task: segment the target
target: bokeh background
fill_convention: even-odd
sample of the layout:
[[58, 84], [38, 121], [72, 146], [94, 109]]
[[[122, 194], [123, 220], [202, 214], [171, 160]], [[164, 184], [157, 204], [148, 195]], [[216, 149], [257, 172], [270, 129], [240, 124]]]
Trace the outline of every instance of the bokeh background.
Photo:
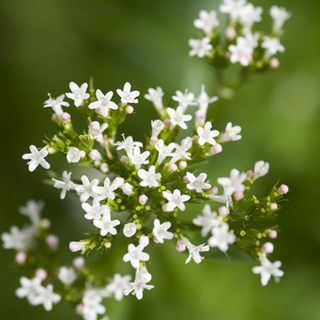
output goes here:
[[[184, 265], [184, 257], [175, 253], [171, 246], [158, 250], [153, 258], [152, 268], [156, 290], [147, 293], [142, 303], [130, 297], [121, 303], [110, 303], [110, 314], [114, 320], [148, 319], [259, 320], [269, 319], [312, 320], [320, 319], [320, 214], [319, 210], [320, 100], [320, 45], [319, 0], [277, 0], [277, 4], [285, 6], [294, 14], [287, 26], [283, 41], [288, 50], [281, 58], [282, 65], [279, 70], [263, 76], [241, 88], [233, 100], [213, 106], [211, 115], [220, 129], [230, 120], [243, 126], [243, 140], [227, 147], [225, 151], [206, 166], [211, 178], [227, 174], [232, 167], [247, 168], [257, 160], [263, 159], [271, 163], [271, 174], [262, 183], [263, 189], [279, 179], [291, 186], [290, 200], [282, 210], [280, 220], [282, 232], [277, 243], [276, 257], [283, 261], [286, 274], [281, 283], [262, 288], [257, 277], [251, 274], [251, 264], [247, 262], [232, 262], [206, 259], [201, 265]], [[198, 59], [189, 59], [187, 40], [197, 34], [191, 23], [201, 9], [217, 8], [218, 0], [163, 0], [159, 1], [133, 0], [1, 0], [0, 5], [0, 72], [1, 136], [0, 233], [22, 220], [16, 209], [29, 198], [44, 199], [47, 204], [46, 214], [55, 222], [54, 230], [62, 236], [62, 247], [73, 238], [81, 238], [84, 226], [79, 223], [80, 205], [71, 197], [61, 203], [56, 191], [42, 183], [44, 172], [40, 170], [30, 175], [21, 157], [31, 143], [40, 145], [44, 133], [53, 131], [49, 111], [41, 108], [48, 91], [55, 95], [66, 92], [68, 81], [82, 82], [93, 76], [97, 87], [115, 90], [128, 80], [143, 93], [149, 87], [161, 85], [169, 95], [177, 89], [189, 88], [199, 93], [201, 83], [205, 83], [210, 94], [216, 94], [213, 70]], [[16, 298], [13, 292], [18, 285], [18, 277], [13, 271], [10, 262], [11, 253], [0, 250], [0, 319], [77, 319], [69, 305], [61, 303], [50, 313], [28, 306], [27, 302]], [[137, 138], [143, 138], [155, 113], [148, 102], [142, 102], [123, 130]], [[253, 3], [267, 9], [275, 0], [257, 0]]]

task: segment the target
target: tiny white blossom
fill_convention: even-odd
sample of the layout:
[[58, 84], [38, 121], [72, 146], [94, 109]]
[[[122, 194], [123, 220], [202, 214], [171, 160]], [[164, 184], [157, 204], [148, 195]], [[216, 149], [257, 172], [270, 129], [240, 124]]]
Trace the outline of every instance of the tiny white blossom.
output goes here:
[[207, 204], [203, 207], [202, 214], [193, 219], [193, 223], [194, 225], [202, 227], [201, 231], [201, 235], [204, 237], [208, 235], [208, 234], [212, 229], [212, 228], [220, 225], [221, 221], [218, 217], [216, 212], [211, 210], [211, 206]]
[[244, 26], [250, 30], [251, 28], [254, 23], [261, 22], [262, 18], [261, 16], [263, 11], [261, 7], [255, 7], [250, 3], [248, 3], [241, 9], [240, 14], [240, 21]]
[[111, 220], [111, 215], [110, 210], [108, 206], [102, 206], [103, 210], [104, 210], [103, 215], [101, 219], [97, 219], [93, 220], [93, 224], [98, 228], [100, 229], [100, 234], [101, 236], [105, 236], [109, 234], [114, 235], [118, 234], [117, 233], [117, 231], [115, 227], [120, 224], [120, 221], [116, 219], [115, 220]]
[[140, 94], [140, 92], [136, 90], [132, 91], [131, 90], [131, 84], [128, 82], [126, 82], [123, 88], [123, 90], [119, 89], [117, 89], [117, 93], [120, 97], [121, 98], [121, 102], [126, 105], [126, 104], [131, 103], [138, 103], [138, 99], [136, 99]]
[[97, 195], [97, 193], [93, 191], [93, 187], [97, 186], [99, 184], [99, 180], [97, 179], [93, 179], [91, 182], [87, 176], [83, 175], [81, 178], [82, 184], [80, 185], [76, 185], [75, 188], [76, 192], [80, 195], [80, 200], [81, 202], [85, 202], [90, 198], [95, 198]]
[[102, 305], [102, 297], [99, 291], [93, 288], [92, 288], [85, 290], [82, 301], [83, 307], [81, 314], [85, 320], [96, 320], [98, 319], [98, 315], [102, 315], [106, 312], [106, 308]]
[[152, 120], [151, 123], [152, 133], [152, 137], [156, 137], [157, 138], [160, 133], [164, 128], [165, 126], [163, 122], [163, 121], [156, 119], [158, 120]]
[[281, 265], [281, 261], [270, 262], [264, 255], [260, 257], [260, 261], [261, 265], [259, 266], [254, 267], [252, 270], [254, 274], [260, 274], [261, 278], [261, 285], [266, 286], [272, 276], [277, 280], [278, 280], [284, 275], [284, 271], [280, 270]]
[[69, 286], [70, 285], [76, 280], [77, 276], [74, 269], [71, 267], [67, 267], [63, 266], [59, 268], [58, 277], [60, 281], [64, 284]]
[[217, 101], [218, 99], [218, 97], [209, 97], [209, 95], [207, 93], [204, 85], [201, 86], [201, 91], [196, 101], [197, 101], [199, 108], [199, 110], [197, 111], [201, 112], [202, 116], [202, 121], [198, 124], [200, 125], [204, 123], [206, 117], [207, 111], [209, 104], [211, 104]]
[[170, 121], [173, 126], [179, 125], [178, 126], [183, 129], [187, 129], [187, 126], [185, 122], [190, 121], [192, 118], [192, 116], [188, 114], [186, 115], [185, 115], [182, 107], [177, 107], [177, 109], [176, 110], [172, 108], [167, 108], [167, 112], [170, 118]]
[[72, 181], [71, 178], [72, 172], [63, 171], [62, 178], [63, 180], [52, 179], [54, 182], [54, 187], [58, 189], [61, 189], [60, 195], [60, 199], [65, 199], [66, 195], [67, 192], [74, 189], [75, 185]]
[[201, 145], [203, 145], [207, 143], [211, 145], [217, 144], [214, 138], [218, 136], [219, 135], [219, 131], [217, 130], [211, 130], [212, 128], [212, 123], [208, 121], [208, 122], [205, 123], [204, 127], [199, 127], [197, 128], [197, 132], [199, 136], [198, 143]]
[[259, 161], [255, 163], [254, 168], [254, 178], [257, 179], [257, 178], [265, 176], [269, 171], [270, 166], [268, 162], [263, 161]]
[[40, 222], [41, 213], [44, 207], [44, 202], [42, 201], [29, 200], [26, 204], [26, 205], [19, 208], [20, 213], [28, 217], [33, 224], [36, 225]]
[[175, 96], [172, 97], [172, 99], [178, 103], [178, 107], [182, 107], [181, 108], [184, 112], [188, 107], [189, 106], [194, 105], [195, 101], [195, 97], [193, 93], [186, 90], [184, 91], [186, 92], [176, 91]]
[[175, 150], [173, 154], [172, 155], [172, 159], [170, 160], [170, 164], [173, 164], [178, 161], [183, 159], [190, 160], [191, 158], [191, 153], [187, 151], [192, 147], [192, 139], [191, 137], [187, 137], [181, 141], [180, 146], [179, 144], [175, 144]]
[[78, 107], [83, 104], [84, 100], [89, 99], [90, 95], [86, 92], [88, 87], [88, 85], [87, 83], [83, 83], [80, 87], [75, 83], [74, 82], [70, 82], [69, 85], [69, 87], [71, 91], [70, 93], [66, 93], [66, 96], [70, 99], [74, 100], [74, 103], [76, 107]]
[[29, 146], [30, 153], [23, 154], [22, 159], [27, 160], [29, 160], [27, 164], [28, 164], [28, 168], [30, 172], [33, 172], [40, 164], [44, 169], [48, 169], [50, 168], [50, 164], [45, 160], [45, 158], [48, 154], [49, 153], [47, 147], [44, 147], [39, 151], [36, 146], [32, 145]]
[[158, 151], [158, 155], [157, 162], [159, 165], [168, 157], [172, 156], [173, 154], [172, 152], [175, 147], [175, 144], [173, 143], [168, 144], [170, 145], [165, 145], [164, 141], [161, 139], [159, 139], [155, 146], [156, 150]]
[[210, 42], [210, 39], [206, 37], [205, 37], [201, 39], [190, 39], [189, 41], [189, 45], [191, 48], [190, 52], [189, 53], [190, 56], [196, 56], [200, 58], [202, 58], [210, 54], [212, 50], [212, 46]]
[[169, 240], [173, 239], [174, 235], [172, 232], [168, 231], [169, 228], [171, 228], [171, 222], [166, 222], [160, 223], [159, 219], [155, 219], [153, 223], [153, 235], [156, 243], [164, 243], [164, 240]]
[[29, 279], [25, 277], [21, 277], [20, 279], [20, 283], [21, 287], [16, 290], [16, 294], [18, 298], [26, 298], [31, 305], [37, 305], [34, 301], [37, 296], [38, 295], [41, 288], [41, 279], [37, 277], [33, 278], [34, 279]]
[[155, 166], [150, 166], [148, 170], [148, 171], [143, 169], [139, 169], [137, 173], [140, 179], [142, 179], [142, 181], [140, 183], [141, 186], [146, 187], [158, 187], [159, 185], [158, 181], [160, 180], [161, 176], [161, 174], [155, 172]]
[[71, 147], [68, 151], [66, 156], [68, 163], [78, 163], [85, 154], [84, 151], [81, 150], [75, 147]]
[[129, 244], [128, 248], [128, 252], [123, 256], [123, 261], [126, 262], [130, 262], [133, 268], [137, 269], [140, 265], [140, 261], [148, 261], [150, 257], [148, 253], [143, 252], [144, 246], [143, 247], [140, 243], [137, 247], [133, 244]]
[[252, 60], [253, 50], [246, 39], [243, 37], [238, 37], [235, 45], [230, 45], [229, 48], [230, 56], [230, 60], [233, 64], [239, 62], [242, 66], [247, 67], [250, 63]]
[[53, 305], [61, 301], [61, 296], [53, 292], [53, 287], [50, 283], [45, 287], [41, 286], [37, 295], [33, 300], [34, 305], [41, 305], [41, 303], [46, 311], [51, 311], [53, 307]]
[[247, 177], [246, 173], [240, 173], [240, 171], [236, 169], [232, 169], [230, 172], [230, 177], [224, 177], [218, 178], [218, 182], [224, 189], [224, 194], [229, 197], [230, 196], [235, 192], [242, 192], [245, 190], [245, 186], [243, 184]]
[[3, 247], [6, 249], [13, 249], [17, 251], [23, 251], [29, 249], [33, 247], [35, 238], [38, 234], [37, 229], [32, 226], [28, 226], [21, 229], [20, 229], [16, 226], [12, 226], [10, 230], [10, 232], [8, 232], [1, 234], [1, 238], [3, 242]]
[[149, 160], [147, 160], [150, 154], [150, 152], [149, 151], [145, 151], [141, 153], [140, 147], [139, 146], [135, 146], [132, 151], [128, 153], [128, 156], [132, 164], [138, 169], [144, 164], [148, 164], [149, 162]]
[[215, 29], [219, 24], [219, 22], [216, 11], [212, 10], [212, 11], [201, 10], [199, 13], [199, 18], [194, 21], [194, 26], [199, 29], [200, 29], [209, 36], [210, 36], [214, 28]]
[[115, 178], [112, 183], [109, 177], [106, 177], [104, 181], [104, 185], [102, 186], [93, 186], [92, 188], [93, 192], [97, 193], [99, 196], [101, 200], [106, 199], [114, 200], [115, 199], [115, 195], [114, 191], [116, 190], [123, 185], [124, 181], [123, 178]]
[[189, 201], [191, 197], [189, 195], [185, 195], [181, 194], [181, 191], [177, 189], [176, 189], [172, 192], [169, 190], [163, 191], [162, 194], [164, 198], [168, 201], [164, 206], [165, 211], [171, 212], [172, 211], [177, 208], [182, 211], [184, 211], [186, 207], [184, 203], [185, 202]]
[[96, 220], [100, 219], [104, 212], [108, 210], [108, 209], [105, 208], [106, 205], [101, 206], [99, 198], [95, 198], [92, 203], [93, 204], [86, 203], [82, 203], [82, 207], [86, 214], [84, 215], [85, 219], [90, 220]]
[[205, 258], [200, 255], [201, 252], [208, 252], [210, 248], [209, 247], [209, 246], [205, 244], [201, 244], [197, 246], [191, 243], [187, 238], [183, 237], [182, 239], [184, 242], [188, 250], [189, 254], [185, 262], [187, 264], [192, 260], [194, 260], [195, 263], [198, 264]]
[[241, 13], [241, 12], [246, 4], [246, 0], [223, 0], [223, 2], [220, 6], [220, 10], [222, 13], [229, 14], [231, 19], [233, 22], [237, 22], [239, 20]]
[[205, 183], [205, 181], [207, 178], [207, 174], [205, 173], [199, 173], [201, 174], [197, 177], [193, 174], [189, 172], [187, 172], [186, 175], [188, 179], [189, 183], [188, 181], [187, 188], [190, 190], [194, 190], [199, 193], [202, 193], [203, 191], [211, 188], [211, 186], [209, 183]]
[[127, 153], [132, 152], [132, 151], [136, 146], [141, 147], [144, 145], [140, 142], [138, 142], [134, 141], [132, 136], [128, 136], [126, 139], [123, 135], [123, 141], [120, 141], [113, 144], [116, 146], [118, 151], [123, 150], [125, 150]]
[[210, 247], [216, 247], [220, 250], [224, 252], [228, 250], [229, 245], [234, 243], [236, 238], [234, 234], [232, 234], [234, 233], [229, 231], [229, 226], [227, 223], [223, 223], [222, 225], [214, 227], [212, 230], [212, 236], [209, 238], [208, 243]]
[[102, 116], [106, 117], [108, 114], [109, 109], [115, 110], [118, 109], [118, 105], [112, 101], [111, 100], [113, 96], [113, 92], [111, 91], [110, 91], [105, 94], [103, 94], [101, 90], [97, 88], [96, 93], [96, 95], [97, 101], [93, 102], [88, 105], [89, 109], [95, 109], [97, 113], [101, 114]]
[[261, 46], [266, 50], [266, 56], [269, 57], [273, 56], [274, 55], [279, 52], [281, 53], [285, 52], [285, 47], [281, 44], [279, 39], [277, 38], [264, 37], [264, 39]]
[[115, 300], [120, 301], [123, 299], [124, 293], [128, 286], [131, 280], [131, 276], [130, 275], [126, 275], [122, 276], [118, 273], [114, 275], [114, 276], [106, 288], [107, 292], [113, 295], [114, 295]]
[[164, 93], [161, 87], [157, 87], [156, 89], [150, 88], [148, 90], [147, 94], [144, 95], [145, 99], [148, 100], [153, 103], [156, 109], [160, 114], [162, 113], [163, 105], [163, 99]]
[[51, 93], [48, 93], [49, 99], [47, 99], [44, 103], [43, 107], [46, 108], [52, 108], [52, 109], [55, 113], [57, 116], [61, 116], [63, 114], [63, 110], [62, 107], [69, 107], [69, 103], [65, 101], [64, 100], [65, 96], [64, 94], [59, 96], [56, 98], [52, 98], [50, 94]]
[[240, 140], [242, 137], [240, 133], [241, 133], [241, 127], [237, 125], [235, 126], [234, 127], [230, 121], [226, 126], [225, 131], [221, 136], [221, 142], [236, 141]]
[[94, 121], [89, 124], [88, 132], [92, 139], [97, 141], [102, 144], [104, 143], [103, 134], [104, 131], [108, 128], [108, 124], [107, 123], [103, 123], [101, 126], [98, 121]]
[[278, 33], [282, 28], [285, 22], [291, 17], [291, 13], [289, 12], [284, 8], [279, 7], [274, 5], [270, 9], [270, 16], [272, 17], [273, 21], [273, 28], [274, 32]]

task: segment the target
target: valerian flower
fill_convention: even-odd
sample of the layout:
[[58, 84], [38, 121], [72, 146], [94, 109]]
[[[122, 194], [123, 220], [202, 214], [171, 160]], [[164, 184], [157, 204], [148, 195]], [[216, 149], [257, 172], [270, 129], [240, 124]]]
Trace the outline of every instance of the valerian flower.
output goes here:
[[61, 116], [63, 114], [63, 110], [62, 107], [69, 107], [69, 103], [65, 101], [64, 102], [65, 95], [63, 94], [59, 96], [56, 98], [52, 98], [52, 97], [48, 92], [49, 99], [47, 99], [44, 103], [43, 107], [46, 108], [52, 108], [52, 109], [55, 113], [57, 116]]
[[168, 190], [162, 192], [163, 196], [168, 202], [165, 204], [163, 209], [166, 211], [172, 211], [177, 208], [182, 211], [184, 211], [186, 209], [185, 202], [189, 201], [191, 197], [188, 195], [181, 194], [180, 190], [176, 189], [172, 192]]
[[28, 163], [28, 167], [30, 172], [33, 172], [39, 165], [45, 169], [49, 169], [50, 165], [45, 159], [49, 153], [47, 147], [44, 147], [39, 151], [36, 146], [32, 145], [30, 145], [29, 150], [30, 148], [30, 153], [26, 153], [21, 157], [25, 160], [29, 160]]
[[88, 99], [91, 96], [86, 92], [88, 88], [88, 84], [87, 83], [83, 83], [80, 87], [75, 83], [74, 82], [70, 82], [69, 87], [71, 91], [70, 93], [66, 93], [66, 96], [74, 101], [74, 105], [77, 107], [81, 106], [83, 104], [84, 100]]
[[140, 94], [140, 92], [136, 90], [131, 91], [131, 84], [128, 82], [126, 82], [122, 90], [121, 89], [117, 89], [117, 93], [120, 97], [121, 98], [121, 102], [126, 105], [126, 104], [131, 103], [138, 103], [138, 99], [137, 98]]
[[164, 243], [164, 240], [169, 240], [173, 239], [174, 235], [172, 232], [171, 232], [167, 230], [171, 228], [171, 222], [167, 221], [162, 223], [160, 223], [159, 219], [155, 219], [153, 223], [153, 235], [157, 243]]
[[67, 192], [74, 189], [75, 187], [75, 185], [71, 179], [72, 172], [70, 172], [64, 171], [62, 175], [63, 180], [61, 181], [62, 180], [53, 179], [54, 183], [54, 187], [58, 189], [61, 189], [60, 195], [60, 199], [65, 199], [66, 195]]
[[109, 109], [114, 110], [118, 109], [118, 105], [112, 101], [111, 100], [113, 96], [113, 92], [111, 91], [110, 91], [105, 94], [103, 94], [101, 90], [97, 88], [96, 92], [96, 96], [97, 100], [89, 104], [89, 109], [95, 109], [97, 113], [101, 114], [102, 116], [106, 117], [108, 114]]

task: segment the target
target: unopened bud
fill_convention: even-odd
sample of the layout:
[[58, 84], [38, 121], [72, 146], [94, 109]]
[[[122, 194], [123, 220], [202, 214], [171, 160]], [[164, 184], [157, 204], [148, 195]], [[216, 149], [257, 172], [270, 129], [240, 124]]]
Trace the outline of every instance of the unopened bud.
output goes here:
[[145, 205], [147, 202], [148, 201], [148, 197], [144, 194], [143, 194], [141, 195], [140, 195], [138, 200], [141, 205]]

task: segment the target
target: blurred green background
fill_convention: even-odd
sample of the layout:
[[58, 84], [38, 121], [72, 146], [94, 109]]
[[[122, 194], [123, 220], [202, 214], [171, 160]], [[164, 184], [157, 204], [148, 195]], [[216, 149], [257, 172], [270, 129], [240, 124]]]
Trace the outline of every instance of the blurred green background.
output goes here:
[[[200, 265], [184, 265], [184, 256], [177, 254], [170, 244], [153, 254], [152, 271], [157, 289], [147, 293], [142, 303], [131, 297], [120, 303], [110, 303], [109, 313], [114, 320], [148, 319], [255, 320], [273, 319], [310, 320], [320, 319], [320, 214], [319, 210], [320, 100], [320, 25], [319, 18], [320, 2], [313, 0], [255, 0], [255, 4], [266, 8], [275, 3], [287, 7], [294, 15], [286, 26], [283, 41], [288, 50], [281, 57], [282, 66], [279, 70], [263, 76], [243, 87], [232, 101], [212, 107], [212, 117], [219, 115], [215, 125], [221, 129], [228, 120], [243, 126], [243, 141], [229, 146], [206, 166], [211, 178], [226, 174], [234, 167], [246, 169], [257, 160], [264, 159], [271, 163], [271, 174], [262, 182], [264, 189], [278, 179], [290, 185], [289, 203], [285, 204], [280, 217], [282, 232], [279, 238], [275, 255], [283, 261], [286, 274], [280, 284], [271, 283], [266, 289], [260, 286], [258, 277], [251, 275], [251, 263], [206, 260]], [[192, 24], [200, 9], [216, 8], [219, 1], [164, 0], [158, 1], [136, 0], [33, 0], [29, 1], [1, 0], [0, 5], [0, 28], [1, 38], [0, 57], [1, 87], [0, 91], [1, 111], [1, 198], [0, 233], [8, 229], [10, 225], [24, 222], [16, 211], [28, 198], [43, 199], [47, 202], [46, 214], [55, 222], [54, 229], [61, 237], [66, 250], [67, 241], [81, 237], [85, 226], [79, 224], [79, 204], [71, 196], [61, 203], [56, 191], [40, 182], [45, 176], [41, 169], [30, 175], [20, 156], [27, 151], [30, 143], [40, 145], [44, 133], [53, 131], [49, 111], [41, 108], [47, 92], [56, 95], [66, 91], [69, 80], [81, 82], [92, 76], [98, 88], [115, 90], [127, 80], [144, 93], [148, 87], [162, 86], [168, 96], [178, 89], [189, 88], [199, 93], [201, 83], [206, 84], [209, 94], [216, 94], [212, 69], [198, 59], [188, 57], [187, 39], [198, 35]], [[18, 276], [14, 273], [10, 264], [11, 253], [0, 250], [0, 320], [37, 319], [77, 319], [69, 305], [61, 303], [50, 314], [38, 307], [29, 307], [27, 302], [16, 298], [13, 292], [18, 285]], [[145, 100], [136, 109], [137, 113], [131, 117], [124, 131], [138, 139], [143, 137], [156, 113]]]

